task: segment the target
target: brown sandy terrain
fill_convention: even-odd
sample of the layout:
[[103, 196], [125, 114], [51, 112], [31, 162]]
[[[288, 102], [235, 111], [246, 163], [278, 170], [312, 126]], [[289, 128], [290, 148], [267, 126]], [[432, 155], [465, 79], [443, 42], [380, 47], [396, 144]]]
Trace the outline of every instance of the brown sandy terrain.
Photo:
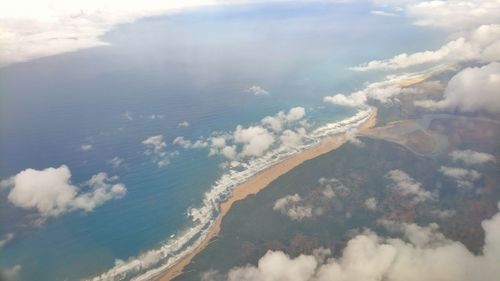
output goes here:
[[[193, 257], [205, 248], [213, 238], [217, 236], [220, 230], [222, 220], [234, 203], [258, 192], [266, 187], [274, 180], [306, 161], [312, 159], [336, 149], [346, 142], [347, 138], [345, 134], [338, 134], [324, 139], [321, 143], [311, 148], [290, 157], [260, 172], [245, 182], [235, 187], [231, 197], [220, 205], [220, 212], [215, 222], [202, 242], [192, 251], [183, 257], [176, 263], [165, 271], [161, 277], [157, 280], [164, 281], [171, 280], [180, 275], [185, 267], [189, 264]], [[375, 126], [377, 113], [375, 108], [373, 112], [368, 120], [359, 126], [359, 132], [361, 133]]]
[[437, 144], [433, 137], [426, 132], [422, 130], [417, 130], [406, 135], [406, 140], [405, 144], [409, 147], [418, 152], [424, 154], [433, 152]]
[[432, 153], [437, 148], [437, 142], [434, 137], [430, 132], [419, 127], [415, 121], [411, 120], [403, 120], [399, 121], [396, 121], [389, 123], [385, 126], [365, 130], [359, 135], [380, 139], [382, 139], [396, 143], [406, 147], [415, 152], [422, 154]]

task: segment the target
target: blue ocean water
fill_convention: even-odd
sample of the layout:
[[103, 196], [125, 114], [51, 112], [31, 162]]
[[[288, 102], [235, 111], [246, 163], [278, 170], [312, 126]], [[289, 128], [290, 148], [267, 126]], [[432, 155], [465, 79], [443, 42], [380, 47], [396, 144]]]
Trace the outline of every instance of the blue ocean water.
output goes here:
[[[370, 7], [353, 4], [285, 4], [201, 8], [174, 15], [149, 18], [117, 27], [102, 38], [111, 45], [36, 60], [0, 68], [0, 178], [4, 179], [28, 168], [41, 169], [66, 165], [72, 170], [72, 183], [81, 183], [99, 171], [118, 176], [127, 187], [127, 195], [122, 199], [110, 201], [88, 213], [76, 211], [49, 220], [40, 226], [32, 226], [32, 213], [14, 206], [7, 201], [8, 190], [0, 190], [0, 237], [15, 232], [15, 238], [0, 249], [0, 268], [7, 268], [21, 264], [20, 280], [75, 280], [92, 277], [111, 268], [117, 259], [124, 260], [159, 246], [170, 236], [187, 227], [189, 222], [186, 212], [189, 207], [200, 205], [203, 195], [221, 175], [220, 157], [207, 157], [208, 150], [183, 150], [170, 144], [177, 135], [193, 140], [200, 136], [209, 136], [212, 131], [232, 131], [238, 124], [249, 125], [268, 115], [297, 106], [304, 106], [310, 119], [333, 121], [352, 115], [355, 111], [348, 108], [324, 106], [322, 96], [362, 88], [364, 81], [375, 81], [382, 77], [384, 73], [358, 73], [346, 70], [350, 66], [400, 53], [433, 48], [443, 43], [442, 34], [416, 27], [401, 18], [380, 17], [369, 14]], [[166, 167], [159, 167], [144, 154], [143, 140], [150, 136], [162, 134], [168, 143], [167, 151], [180, 151]], [[270, 96], [253, 96], [245, 90], [253, 85], [259, 85], [270, 92]], [[108, 162], [115, 157], [124, 158], [124, 165], [114, 169]], [[92, 144], [92, 150], [82, 151], [81, 144]], [[183, 120], [189, 122], [189, 127], [178, 127]]]

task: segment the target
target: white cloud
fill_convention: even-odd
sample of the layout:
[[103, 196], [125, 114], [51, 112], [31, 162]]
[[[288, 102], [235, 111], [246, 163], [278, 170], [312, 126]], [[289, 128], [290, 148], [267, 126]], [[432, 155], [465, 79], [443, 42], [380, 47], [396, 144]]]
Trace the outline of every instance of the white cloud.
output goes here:
[[147, 147], [146, 154], [148, 155], [152, 154], [156, 154], [160, 156], [164, 156], [165, 155], [165, 151], [164, 150], [167, 146], [163, 139], [163, 135], [156, 135], [147, 138], [141, 143]]
[[4, 238], [0, 240], [0, 249], [4, 246], [15, 237], [14, 233], [6, 233], [8, 234], [4, 235]]
[[431, 223], [426, 226], [420, 226], [414, 223], [404, 223], [382, 219], [377, 222], [386, 228], [389, 232], [402, 234], [406, 238], [414, 245], [420, 247], [424, 247], [428, 245], [446, 244], [446, 238], [442, 233], [438, 232], [439, 226], [435, 223]]
[[470, 112], [484, 110], [492, 113], [496, 113], [500, 112], [500, 63], [492, 63], [481, 67], [470, 67], [462, 70], [450, 79], [444, 93], [444, 99], [437, 101], [430, 100], [416, 101], [415, 105], [431, 110], [441, 110], [445, 109], [452, 110], [457, 109]]
[[379, 16], [390, 17], [397, 17], [398, 15], [392, 12], [385, 11], [379, 10], [374, 10], [370, 11], [371, 14]]
[[85, 1], [43, 0], [36, 1], [24, 0], [17, 1], [3, 1], [0, 16], [0, 65], [24, 61], [36, 58], [64, 53], [92, 47], [109, 45], [101, 39], [103, 35], [117, 25], [133, 22], [143, 17], [174, 13], [184, 9], [203, 6], [209, 6], [224, 3], [229, 4], [245, 2], [244, 1], [204, 0], [163, 1], [144, 0], [139, 2], [130, 0], [108, 1], [89, 0]]
[[295, 131], [288, 129], [284, 131], [280, 137], [280, 141], [281, 141], [283, 146], [290, 148], [294, 148], [298, 147], [303, 144], [303, 140], [306, 135], [306, 131], [304, 128], [300, 128], [296, 131]]
[[252, 94], [256, 96], [265, 96], [270, 94], [269, 92], [260, 86], [256, 85], [254, 85], [250, 87], [245, 91]]
[[370, 210], [376, 210], [377, 208], [378, 202], [376, 198], [372, 197], [366, 199], [364, 203], [365, 207]]
[[198, 148], [204, 148], [209, 146], [208, 142], [207, 142], [202, 139], [200, 139], [194, 142], [194, 143], [189, 140], [187, 140], [182, 136], [178, 136], [173, 140], [172, 144], [177, 145], [179, 145], [185, 149]]
[[477, 152], [472, 150], [455, 150], [450, 153], [450, 157], [456, 162], [462, 162], [468, 165], [474, 165], [483, 164], [489, 162], [496, 162], [496, 160], [494, 156], [490, 154], [481, 152]]
[[266, 116], [261, 120], [261, 124], [268, 128], [272, 129], [273, 131], [278, 132], [282, 131], [284, 127], [298, 121], [303, 119], [306, 113], [304, 107], [294, 107], [289, 110], [288, 113], [281, 111], [273, 116]]
[[453, 167], [441, 166], [439, 170], [442, 174], [453, 179], [457, 184], [459, 187], [468, 188], [472, 187], [474, 181], [478, 180], [481, 176], [476, 170], [459, 168]]
[[235, 159], [237, 157], [237, 153], [236, 146], [225, 146], [220, 152], [223, 156], [229, 159]]
[[44, 218], [51, 217], [55, 217], [71, 211], [81, 209], [88, 212], [109, 200], [122, 198], [126, 193], [126, 188], [122, 183], [112, 184], [112, 182], [116, 181], [118, 177], [108, 177], [106, 173], [100, 173], [95, 175], [89, 180], [81, 185], [90, 189], [87, 191], [71, 183], [71, 172], [67, 166], [63, 165], [58, 168], [48, 168], [43, 170], [27, 169], [13, 176], [13, 184], [8, 195], [8, 201], [18, 207], [26, 209], [34, 209]]
[[340, 197], [346, 196], [349, 192], [348, 188], [344, 186], [341, 182], [334, 178], [329, 179], [321, 178], [318, 181], [319, 185], [311, 190], [303, 199], [299, 194], [288, 195], [276, 200], [273, 209], [278, 212], [289, 217], [290, 219], [299, 221], [308, 218], [317, 217], [323, 215], [327, 209], [331, 209], [335, 204], [335, 208], [338, 210], [342, 208], [341, 204], [337, 206], [334, 200], [328, 200], [336, 197], [338, 192]]
[[233, 134], [235, 143], [243, 144], [243, 148], [241, 154], [243, 156], [261, 156], [267, 149], [271, 147], [275, 140], [273, 134], [264, 128], [259, 126], [251, 126], [247, 128], [244, 128], [239, 124]]
[[281, 252], [277, 252], [269, 251], [265, 256], [260, 259], [257, 267], [248, 266], [246, 267], [232, 269], [228, 274], [228, 280], [233, 280], [246, 281], [255, 280], [276, 281], [280, 280], [297, 281], [308, 280], [309, 277], [314, 274], [317, 264], [316, 259], [312, 256], [301, 255], [294, 259], [290, 259], [290, 257]]
[[446, 1], [425, 1], [418, 3], [413, 3], [407, 6], [407, 14], [411, 17], [415, 18], [415, 24], [421, 26], [429, 26], [441, 28], [454, 31], [467, 29], [476, 27], [482, 24], [487, 24], [500, 23], [499, 15], [500, 13], [500, 3], [496, 0], [450, 0]]
[[[364, 89], [347, 94], [338, 94], [331, 96], [325, 96], [323, 99], [324, 102], [342, 106], [355, 107], [363, 108], [367, 106], [368, 100], [375, 100], [385, 104], [398, 101], [397, 97], [402, 94], [409, 94], [418, 93], [420, 90], [410, 87], [406, 87], [402, 85], [408, 81], [422, 80], [430, 74], [412, 73], [411, 74], [393, 75], [388, 75], [385, 80], [378, 82], [368, 84]], [[428, 73], [434, 71], [440, 71], [438, 70], [433, 70]]]
[[382, 237], [371, 231], [366, 231], [349, 240], [340, 258], [319, 259], [312, 256], [301, 255], [296, 258], [291, 258], [280, 251], [269, 251], [261, 258], [256, 266], [248, 265], [231, 269], [226, 277], [230, 281], [255, 281], [260, 280], [273, 281], [284, 280], [307, 281], [349, 281], [359, 280], [374, 281], [379, 280], [402, 281], [434, 280], [449, 281], [496, 280], [500, 274], [500, 213], [482, 222], [485, 238], [482, 254], [476, 255], [470, 252], [462, 243], [448, 239], [438, 232], [437, 225], [419, 226], [415, 224], [402, 224], [392, 223], [391, 227], [401, 233], [404, 239], [388, 238]]
[[411, 54], [404, 53], [397, 55], [390, 59], [384, 60], [375, 60], [359, 66], [350, 68], [356, 71], [364, 71], [381, 69], [386, 70], [393, 69], [391, 70], [406, 68], [418, 65], [433, 63], [438, 64], [456, 64], [469, 61], [476, 61], [486, 63], [500, 60], [500, 25], [482, 25], [466, 36], [453, 40], [436, 50], [419, 52]]
[[328, 185], [325, 185], [323, 190], [322, 193], [325, 197], [330, 199], [334, 197], [335, 197], [335, 193], [331, 185], [327, 184]]
[[0, 280], [5, 281], [13, 281], [18, 280], [18, 276], [22, 268], [21, 265], [18, 264], [14, 266], [9, 268], [4, 269], [0, 268]]
[[428, 191], [422, 188], [421, 184], [404, 172], [400, 170], [390, 170], [387, 175], [394, 183], [394, 188], [400, 193], [405, 196], [411, 197], [414, 202], [417, 203], [435, 199], [433, 195]]
[[447, 210], [431, 210], [430, 212], [431, 214], [436, 216], [441, 219], [448, 219], [456, 215], [456, 211], [454, 210], [449, 209]]
[[295, 108], [291, 108], [286, 116], [286, 120], [289, 122], [292, 122], [300, 120], [305, 117], [305, 109], [302, 107], [293, 107]]
[[94, 147], [90, 144], [82, 144], [81, 146], [81, 150], [84, 151], [88, 151], [92, 149]]
[[[281, 111], [274, 115], [265, 117], [261, 119], [260, 124], [255, 124], [248, 127], [244, 127], [238, 124], [233, 132], [223, 132], [215, 133], [208, 139], [210, 142], [210, 150], [209, 155], [222, 155], [231, 160], [242, 160], [243, 158], [252, 159], [263, 155], [274, 149], [283, 150], [296, 148], [303, 144], [307, 132], [304, 127], [308, 127], [305, 117], [306, 113], [304, 107], [294, 107], [287, 112]], [[183, 138], [176, 141], [180, 144], [190, 145]]]
[[153, 156], [153, 159], [159, 167], [167, 166], [170, 162], [170, 158], [177, 155], [179, 152], [175, 152], [167, 153], [165, 150], [167, 146], [162, 135], [157, 135], [146, 138], [142, 143], [146, 148], [144, 154]]
[[364, 106], [367, 101], [367, 95], [365, 91], [356, 91], [347, 96], [343, 94], [337, 94], [333, 96], [325, 96], [322, 101], [329, 103], [337, 105], [352, 107], [357, 107]]
[[115, 157], [107, 162], [114, 168], [118, 168], [124, 163], [124, 159], [123, 159], [119, 157]]
[[288, 195], [284, 197], [278, 199], [273, 206], [273, 210], [277, 211], [293, 220], [301, 220], [307, 218], [313, 217], [312, 211], [312, 207], [304, 205], [304, 200], [297, 194], [293, 195]]
[[3, 190], [9, 188], [14, 185], [14, 177], [10, 177], [5, 179], [0, 180], [0, 190]]
[[190, 126], [189, 122], [185, 121], [181, 122], [178, 124], [179, 129], [180, 128], [185, 128]]

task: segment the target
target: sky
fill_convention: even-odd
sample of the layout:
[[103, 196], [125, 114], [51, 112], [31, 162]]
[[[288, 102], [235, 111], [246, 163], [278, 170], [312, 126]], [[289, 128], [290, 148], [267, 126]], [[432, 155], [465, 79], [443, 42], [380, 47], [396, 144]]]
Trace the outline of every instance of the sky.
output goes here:
[[[170, 14], [186, 9], [201, 7], [221, 5], [234, 5], [263, 2], [286, 2], [281, 0], [262, 1], [258, 0], [210, 0], [156, 1], [151, 0], [139, 1], [125, 0], [121, 1], [113, 0], [106, 1], [90, 0], [86, 1], [42, 0], [38, 1], [26, 0], [12, 1], [0, 0], [0, 65], [4, 65], [67, 52], [110, 44], [102, 40], [103, 35], [117, 25], [133, 22], [141, 18], [152, 16]], [[499, 24], [500, 5], [499, 1], [493, 0], [459, 1], [455, 0], [445, 1], [382, 0], [318, 0], [315, 2], [361, 2], [372, 7], [372, 14], [381, 16], [398, 17], [409, 17], [413, 20], [415, 25], [432, 27], [449, 31], [452, 36], [457, 36], [485, 24]], [[303, 0], [293, 2], [309, 2]]]

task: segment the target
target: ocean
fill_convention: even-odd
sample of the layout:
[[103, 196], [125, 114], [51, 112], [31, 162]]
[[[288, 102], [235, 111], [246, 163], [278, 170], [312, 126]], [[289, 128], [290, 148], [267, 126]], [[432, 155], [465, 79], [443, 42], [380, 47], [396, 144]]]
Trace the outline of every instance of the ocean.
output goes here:
[[[109, 201], [89, 212], [76, 211], [36, 224], [34, 212], [15, 207], [7, 199], [8, 189], [0, 190], [0, 238], [12, 232], [15, 237], [0, 249], [0, 269], [21, 265], [19, 280], [70, 280], [91, 279], [100, 275], [107, 280], [127, 280], [140, 277], [175, 256], [154, 255], [153, 260], [138, 267], [127, 267], [134, 258], [151, 250], [156, 251], [183, 237], [195, 224], [188, 215], [189, 209], [202, 207], [205, 192], [209, 191], [225, 172], [220, 166], [225, 160], [220, 156], [208, 156], [208, 148], [187, 150], [171, 143], [178, 135], [191, 140], [201, 137], [207, 138], [214, 132], [233, 131], [237, 125], [249, 126], [259, 122], [263, 117], [298, 106], [305, 107], [307, 120], [317, 127], [353, 116], [357, 110], [322, 103], [323, 96], [363, 88], [363, 82], [382, 79], [385, 73], [363, 73], [347, 70], [352, 66], [374, 59], [389, 57], [404, 51], [408, 52], [434, 48], [445, 41], [441, 33], [416, 27], [401, 18], [370, 15], [367, 6], [353, 3], [335, 4], [295, 4], [286, 3], [202, 8], [185, 11], [173, 15], [153, 17], [116, 27], [102, 38], [110, 45], [30, 61], [0, 68], [0, 178], [5, 179], [28, 168], [39, 170], [67, 165], [71, 171], [73, 184], [81, 184], [99, 171], [118, 178], [128, 188], [124, 198]], [[144, 140], [153, 135], [162, 135], [167, 145], [166, 151], [172, 154], [169, 165], [160, 167], [145, 153]], [[254, 95], [247, 90], [256, 85], [268, 91], [269, 95]], [[116, 264], [132, 270], [122, 272], [110, 271]], [[115, 158], [123, 161], [115, 167], [110, 161]], [[178, 125], [186, 121], [190, 126]]]

